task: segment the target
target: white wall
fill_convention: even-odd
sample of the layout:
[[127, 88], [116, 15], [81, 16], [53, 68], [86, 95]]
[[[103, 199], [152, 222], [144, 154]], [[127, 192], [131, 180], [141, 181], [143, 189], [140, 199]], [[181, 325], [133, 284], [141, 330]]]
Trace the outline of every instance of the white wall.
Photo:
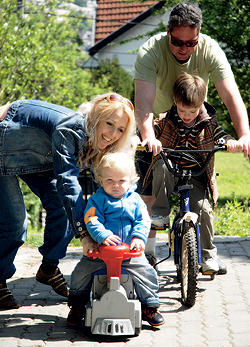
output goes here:
[[[121, 45], [117, 44], [112, 46], [110, 45], [106, 46], [99, 50], [98, 54], [98, 58], [99, 62], [103, 59], [110, 59], [111, 61], [116, 58], [119, 62], [119, 64], [125, 69], [123, 70], [130, 72], [133, 76], [134, 70], [134, 66], [136, 58], [136, 53], [129, 53], [129, 52], [139, 48], [146, 40], [147, 42], [148, 37], [143, 38], [145, 39], [131, 41], [131, 42]], [[130, 39], [130, 38], [152, 30], [156, 28], [161, 19], [167, 25], [169, 18], [170, 11], [166, 11], [163, 16], [151, 16], [142, 22], [138, 24], [119, 37], [113, 42], [119, 43], [120, 41]]]

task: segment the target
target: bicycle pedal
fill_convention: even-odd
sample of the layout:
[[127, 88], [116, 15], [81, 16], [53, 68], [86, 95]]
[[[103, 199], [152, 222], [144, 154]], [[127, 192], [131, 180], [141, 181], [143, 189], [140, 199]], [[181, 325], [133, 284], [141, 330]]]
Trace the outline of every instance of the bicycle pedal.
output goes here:
[[202, 275], [211, 275], [209, 276], [213, 275], [215, 275], [219, 272], [218, 271], [208, 270], [203, 272], [201, 268], [200, 273], [201, 271]]
[[161, 227], [156, 226], [152, 224], [151, 225], [151, 230], [166, 230], [166, 227], [165, 226]]

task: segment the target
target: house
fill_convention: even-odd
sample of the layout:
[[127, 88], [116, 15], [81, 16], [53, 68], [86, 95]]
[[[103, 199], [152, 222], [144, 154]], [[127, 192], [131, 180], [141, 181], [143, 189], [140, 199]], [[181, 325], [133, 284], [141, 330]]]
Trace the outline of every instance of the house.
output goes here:
[[66, 16], [73, 10], [78, 12], [82, 12], [87, 18], [93, 18], [95, 14], [95, 8], [96, 4], [95, 1], [88, 0], [85, 8], [77, 5], [73, 3], [64, 2], [58, 5], [57, 12], [58, 17], [58, 21], [60, 21], [64, 20], [64, 16]]
[[[159, 15], [152, 15], [152, 9], [158, 10], [163, 8], [165, 1], [147, 1], [143, 3], [135, 2], [129, 4], [124, 1], [110, 0], [97, 0], [96, 17], [96, 22], [93, 34], [95, 43], [89, 50], [90, 59], [82, 65], [83, 70], [84, 69], [97, 67], [102, 60], [110, 59], [109, 60], [117, 59], [124, 70], [133, 73], [137, 50], [148, 38], [147, 37], [129, 42], [127, 40], [155, 29], [161, 20], [167, 25], [170, 11], [165, 11]], [[121, 46], [120, 41], [125, 42]]]

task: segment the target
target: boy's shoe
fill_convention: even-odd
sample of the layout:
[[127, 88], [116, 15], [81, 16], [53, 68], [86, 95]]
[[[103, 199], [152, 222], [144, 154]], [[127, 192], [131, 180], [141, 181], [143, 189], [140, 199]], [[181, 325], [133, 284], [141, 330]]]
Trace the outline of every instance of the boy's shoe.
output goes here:
[[82, 320], [84, 316], [85, 312], [85, 307], [71, 307], [67, 319], [66, 324], [72, 327], [78, 327], [82, 324]]
[[159, 215], [153, 214], [151, 217], [151, 224], [158, 227], [165, 227], [163, 226], [169, 224], [169, 220], [170, 222], [169, 216], [164, 217]]
[[147, 321], [150, 325], [155, 326], [159, 326], [165, 323], [164, 317], [161, 314], [158, 309], [159, 308], [146, 308], [142, 310], [142, 320]]
[[0, 309], [8, 310], [9, 309], [16, 309], [20, 308], [21, 305], [20, 304], [14, 297], [11, 292], [7, 287], [6, 282], [2, 282], [1, 284], [0, 282]]
[[217, 273], [219, 270], [219, 266], [215, 258], [211, 257], [209, 258], [203, 258], [202, 261], [202, 273]]
[[49, 285], [53, 288], [56, 293], [62, 296], [67, 297], [69, 296], [69, 289], [67, 283], [67, 282], [64, 278], [62, 273], [61, 273], [59, 268], [57, 266], [55, 273], [51, 275], [47, 275], [42, 269], [41, 266], [40, 266], [36, 275], [36, 280], [41, 283], [48, 285]]
[[216, 260], [219, 267], [218, 275], [222, 275], [227, 274], [227, 266], [220, 260], [218, 256], [215, 256], [214, 259]]

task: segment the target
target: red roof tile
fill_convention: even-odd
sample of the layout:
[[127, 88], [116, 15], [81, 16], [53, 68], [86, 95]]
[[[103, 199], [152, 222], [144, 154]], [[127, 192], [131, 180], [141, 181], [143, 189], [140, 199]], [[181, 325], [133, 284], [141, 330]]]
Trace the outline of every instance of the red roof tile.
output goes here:
[[143, 3], [135, 2], [129, 4], [124, 1], [114, 0], [97, 0], [96, 26], [95, 37], [95, 42], [97, 42], [110, 34], [114, 31], [120, 28], [121, 26], [140, 14], [142, 12], [146, 10], [151, 6], [157, 3], [159, 1], [147, 1]]

